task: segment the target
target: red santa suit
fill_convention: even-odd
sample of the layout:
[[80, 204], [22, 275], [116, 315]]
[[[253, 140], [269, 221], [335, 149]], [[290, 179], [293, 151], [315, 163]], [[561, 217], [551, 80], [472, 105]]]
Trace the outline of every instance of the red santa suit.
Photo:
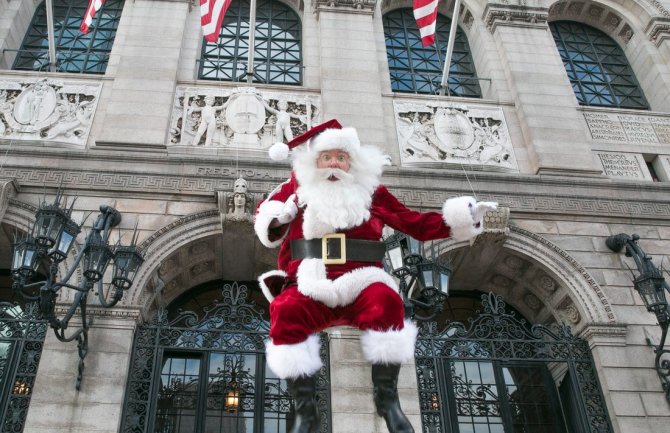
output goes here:
[[[443, 207], [443, 212], [420, 212], [408, 209], [379, 182], [382, 168], [388, 159], [377, 149], [360, 145], [354, 129], [346, 128], [340, 130], [327, 130], [314, 139], [311, 148], [302, 151], [294, 159], [292, 176], [258, 206], [254, 228], [262, 243], [270, 248], [279, 246], [278, 269], [264, 274], [259, 279], [263, 292], [270, 301], [271, 331], [266, 348], [268, 365], [280, 378], [294, 378], [314, 375], [322, 367], [317, 334], [330, 326], [349, 325], [362, 329], [361, 343], [365, 358], [373, 364], [400, 364], [413, 358], [417, 329], [411, 321], [404, 319], [403, 303], [394, 279], [382, 268], [381, 257], [372, 261], [347, 261], [342, 264], [325, 265], [322, 258], [293, 258], [291, 248], [291, 241], [317, 239], [333, 233], [343, 234], [347, 240], [380, 241], [385, 225], [423, 241], [453, 236], [459, 239], [467, 239], [481, 232], [481, 225], [474, 222], [471, 210], [476, 201], [470, 197], [460, 197], [448, 200]], [[320, 214], [309, 206], [316, 192], [300, 186], [304, 183], [313, 183], [317, 153], [330, 149], [344, 149], [351, 155], [356, 187], [351, 186], [351, 195], [361, 197], [348, 197], [342, 204], [343, 210], [336, 204], [331, 211], [342, 215]], [[281, 216], [292, 221], [278, 226], [272, 226]], [[282, 280], [279, 291], [268, 281]], [[330, 199], [324, 190], [326, 202]]]

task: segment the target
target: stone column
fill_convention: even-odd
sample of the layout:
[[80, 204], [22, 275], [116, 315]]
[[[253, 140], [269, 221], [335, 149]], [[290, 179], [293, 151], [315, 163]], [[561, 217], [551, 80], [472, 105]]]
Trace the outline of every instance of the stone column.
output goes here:
[[[363, 358], [360, 341], [360, 331], [349, 327], [338, 327], [329, 329], [330, 368], [332, 423], [332, 431], [344, 433], [364, 432], [379, 433], [388, 432], [384, 419], [377, 415], [373, 399], [371, 372], [371, 364]], [[420, 409], [418, 399], [415, 363], [402, 364], [398, 381], [398, 391], [401, 406], [417, 433], [422, 430]]]
[[66, 432], [117, 433], [119, 429], [134, 333], [139, 311], [117, 310], [106, 310], [107, 317], [95, 316], [94, 324], [89, 331], [89, 352], [85, 359], [85, 366], [80, 391], [75, 390], [79, 359], [76, 342], [63, 343], [56, 338], [50, 329], [46, 336], [25, 426], [24, 433], [61, 433]]
[[126, 2], [105, 76], [113, 77], [113, 82], [106, 84], [96, 116], [92, 134], [96, 143], [125, 143], [137, 146], [148, 145], [165, 145], [183, 37], [189, 5], [186, 1], [159, 1], [138, 0]]
[[[35, 3], [30, 0], [14, 0], [10, 1], [0, 1], [0, 54], [4, 49], [18, 50], [20, 47], [32, 18], [35, 8]], [[0, 55], [0, 69], [11, 69], [17, 53], [8, 51]]]
[[578, 104], [547, 24], [547, 8], [489, 4], [484, 13], [484, 19], [489, 30], [493, 35], [511, 91], [527, 148], [531, 166], [537, 174], [547, 174], [577, 176], [599, 176], [601, 172], [590, 150], [584, 118], [577, 109]]
[[322, 120], [336, 118], [345, 126], [356, 127], [362, 142], [383, 147], [385, 143], [384, 124], [380, 79], [380, 72], [377, 56], [376, 38], [381, 36], [374, 31], [373, 14], [376, 4], [375, 0], [366, 0], [345, 4], [345, 0], [327, 1], [317, 0], [314, 5], [317, 14], [321, 77], [321, 86], [323, 99]]

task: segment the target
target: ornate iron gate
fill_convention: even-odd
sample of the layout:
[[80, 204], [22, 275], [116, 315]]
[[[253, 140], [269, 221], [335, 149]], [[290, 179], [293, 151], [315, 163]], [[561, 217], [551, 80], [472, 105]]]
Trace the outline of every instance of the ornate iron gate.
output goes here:
[[[215, 301], [203, 310], [202, 318], [192, 311], [180, 311], [176, 317], [169, 318], [166, 310], [159, 311], [152, 322], [138, 328], [135, 338], [125, 399], [121, 433], [162, 433], [214, 431], [268, 433], [279, 433], [289, 429], [293, 416], [293, 410], [285, 382], [272, 375], [265, 363], [265, 343], [269, 330], [269, 322], [265, 311], [252, 301], [249, 287], [235, 282], [223, 285], [221, 302]], [[323, 344], [325, 335], [322, 339], [322, 356], [326, 367], [319, 373], [317, 394], [321, 420], [320, 433], [330, 433], [330, 399], [327, 343]]]
[[23, 309], [17, 305], [5, 302], [0, 302], [0, 433], [19, 433], [23, 431], [25, 421], [30, 401], [46, 333], [48, 328], [47, 322], [38, 318], [38, 309], [36, 303], [26, 304]]
[[499, 432], [542, 431], [581, 433], [613, 433], [589, 346], [586, 341], [572, 335], [569, 326], [562, 324], [556, 330], [540, 325], [530, 326], [512, 312], [507, 312], [501, 296], [491, 294], [481, 296], [484, 311], [474, 318], [467, 327], [460, 322], [452, 322], [438, 331], [436, 322], [426, 322], [421, 329], [416, 352], [416, 363], [423, 431], [427, 433], [461, 433], [475, 431]]

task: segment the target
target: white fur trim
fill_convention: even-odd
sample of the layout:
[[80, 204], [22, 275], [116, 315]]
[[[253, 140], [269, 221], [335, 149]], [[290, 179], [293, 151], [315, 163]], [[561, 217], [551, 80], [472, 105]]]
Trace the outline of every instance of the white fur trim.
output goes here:
[[403, 329], [399, 330], [392, 329], [387, 331], [379, 331], [369, 330], [364, 332], [361, 336], [361, 344], [364, 357], [370, 362], [374, 364], [399, 364], [407, 362], [414, 358], [418, 329], [412, 321], [405, 319]]
[[472, 215], [472, 210], [476, 203], [476, 201], [473, 197], [465, 196], [448, 199], [444, 204], [442, 210], [444, 223], [449, 227], [453, 238], [460, 241], [468, 240], [475, 237], [483, 231], [483, 223], [477, 227]]
[[293, 379], [306, 376], [311, 376], [317, 373], [323, 366], [320, 354], [320, 340], [318, 335], [311, 335], [305, 341], [294, 344], [276, 345], [269, 340], [266, 343], [266, 354], [268, 367], [281, 379]]
[[275, 299], [271, 292], [269, 287], [265, 283], [265, 279], [269, 277], [278, 276], [283, 277], [287, 277], [287, 272], [280, 270], [271, 270], [260, 275], [258, 278], [259, 285], [264, 295], [269, 302], [271, 302]]
[[256, 214], [254, 224], [254, 229], [259, 239], [263, 245], [269, 248], [274, 248], [280, 245], [285, 235], [274, 241], [270, 241], [269, 236], [270, 223], [281, 214], [284, 208], [284, 203], [277, 200], [265, 200], [259, 207]]
[[371, 266], [356, 269], [342, 275], [335, 280], [328, 280], [326, 274], [326, 268], [321, 259], [304, 259], [299, 266], [297, 273], [298, 290], [303, 294], [331, 308], [350, 305], [366, 287], [379, 281], [398, 291], [397, 285], [391, 276], [381, 268]]
[[354, 152], [360, 148], [360, 142], [356, 130], [350, 127], [339, 129], [326, 129], [310, 141], [310, 146], [313, 151], [318, 152], [335, 149], [341, 149], [350, 153]]
[[271, 159], [277, 161], [281, 161], [287, 159], [289, 153], [289, 149], [288, 145], [282, 142], [275, 143], [269, 148], [268, 153]]

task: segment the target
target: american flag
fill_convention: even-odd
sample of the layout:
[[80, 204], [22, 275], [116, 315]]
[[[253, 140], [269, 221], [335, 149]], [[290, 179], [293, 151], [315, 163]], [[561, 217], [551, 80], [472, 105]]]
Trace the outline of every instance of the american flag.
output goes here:
[[89, 27], [92, 22], [96, 12], [101, 8], [105, 1], [106, 0], [90, 0], [80, 27], [80, 31], [84, 34], [87, 34], [89, 31]]
[[232, 0], [200, 0], [201, 22], [204, 38], [209, 42], [215, 42], [218, 40], [222, 22], [225, 14]]
[[414, 0], [413, 5], [413, 11], [420, 33], [422, 44], [424, 46], [432, 45], [434, 43], [434, 39], [436, 24], [438, 0]]

